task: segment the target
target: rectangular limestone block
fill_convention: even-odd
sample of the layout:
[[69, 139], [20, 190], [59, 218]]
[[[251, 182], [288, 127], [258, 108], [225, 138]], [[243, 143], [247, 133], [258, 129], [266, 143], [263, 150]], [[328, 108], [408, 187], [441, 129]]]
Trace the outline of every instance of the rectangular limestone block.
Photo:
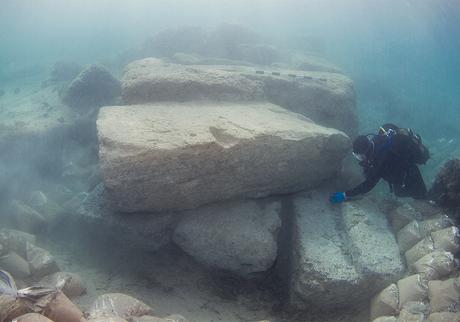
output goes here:
[[288, 193], [315, 187], [325, 180], [332, 177], [339, 171], [342, 159], [350, 148], [350, 139], [342, 132], [317, 125], [305, 117], [269, 103], [261, 102], [249, 103], [189, 102], [185, 103], [161, 103], [146, 105], [105, 107], [101, 109], [97, 121], [101, 175], [113, 208], [122, 212], [141, 212], [191, 209], [205, 204], [237, 198], [261, 197], [273, 194]]

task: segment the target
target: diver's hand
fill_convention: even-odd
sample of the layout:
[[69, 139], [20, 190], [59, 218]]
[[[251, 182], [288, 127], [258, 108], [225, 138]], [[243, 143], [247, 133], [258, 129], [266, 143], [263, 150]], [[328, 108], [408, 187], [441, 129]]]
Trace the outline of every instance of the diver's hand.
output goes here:
[[330, 196], [330, 202], [336, 204], [344, 202], [347, 198], [345, 192], [336, 192]]

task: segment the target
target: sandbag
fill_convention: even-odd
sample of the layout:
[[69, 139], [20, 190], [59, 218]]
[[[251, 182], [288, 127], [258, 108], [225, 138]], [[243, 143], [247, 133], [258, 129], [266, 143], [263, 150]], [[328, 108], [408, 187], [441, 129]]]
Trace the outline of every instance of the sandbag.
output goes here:
[[13, 227], [22, 231], [33, 232], [38, 232], [42, 230], [46, 227], [47, 222], [43, 215], [34, 209], [30, 207], [23, 202], [19, 200], [12, 200], [8, 211], [9, 219], [10, 223]]
[[144, 316], [132, 318], [130, 321], [133, 322], [189, 322], [183, 316], [175, 314], [162, 318], [160, 318], [152, 316]]
[[27, 243], [35, 244], [37, 238], [33, 235], [25, 232], [9, 229], [0, 229], [0, 243], [4, 246], [7, 251], [13, 251], [17, 253], [20, 257], [26, 258], [26, 247]]
[[397, 320], [397, 322], [423, 322], [425, 321], [424, 316], [423, 314], [415, 313], [410, 312], [404, 309], [402, 311], [401, 309], [399, 316]]
[[431, 235], [434, 244], [434, 248], [439, 250], [443, 250], [455, 254], [460, 250], [459, 237], [459, 229], [453, 226], [438, 231], [432, 232]]
[[134, 317], [138, 317], [151, 314], [152, 310], [149, 306], [142, 302], [128, 295], [123, 294], [119, 293], [109, 293], [100, 296], [95, 300], [90, 309], [89, 314], [91, 318], [97, 317], [102, 315], [114, 315], [128, 320]]
[[74, 273], [64, 272], [56, 272], [56, 273], [43, 277], [38, 284], [42, 286], [56, 288], [60, 289], [67, 297], [71, 298], [82, 295], [86, 292], [86, 287], [83, 282], [79, 275]]
[[428, 295], [430, 302], [432, 312], [453, 311], [460, 311], [460, 280], [457, 278], [453, 278], [443, 281], [428, 281]]
[[27, 313], [29, 314], [22, 315], [12, 320], [12, 322], [53, 322], [53, 321], [42, 315], [35, 313]]
[[31, 276], [31, 271], [29, 263], [15, 252], [11, 251], [5, 255], [0, 258], [0, 269], [9, 272], [13, 277], [18, 278], [25, 278]]
[[0, 297], [0, 321], [9, 321], [17, 317], [28, 313], [33, 312], [31, 303], [26, 300], [14, 298], [13, 296], [1, 294]]
[[399, 293], [398, 288], [395, 284], [391, 284], [374, 297], [371, 303], [371, 320], [375, 319], [381, 316], [387, 316], [396, 315], [398, 310], [399, 300]]
[[184, 317], [182, 315], [176, 314], [171, 314], [173, 315], [166, 316], [164, 319], [168, 322], [188, 322], [188, 320]]
[[423, 257], [417, 261], [413, 264], [414, 272], [420, 274], [424, 279], [428, 280], [435, 280], [447, 276], [453, 272], [455, 268], [455, 264], [453, 255], [451, 253], [443, 251], [436, 251], [437, 250]]
[[428, 289], [427, 284], [422, 278], [419, 274], [415, 274], [402, 279], [397, 282], [397, 284], [399, 291], [399, 308], [401, 308], [407, 303], [411, 301], [423, 301], [427, 299], [428, 293]]
[[136, 317], [131, 319], [130, 321], [133, 322], [171, 322], [165, 319], [152, 316], [142, 316], [140, 317]]
[[85, 321], [82, 311], [74, 304], [68, 299], [62, 291], [56, 291], [49, 295], [39, 299], [36, 304], [37, 307], [44, 307], [43, 311], [39, 313], [44, 315], [50, 319], [59, 322], [80, 322]]
[[33, 276], [37, 279], [39, 279], [45, 276], [59, 271], [59, 268], [53, 256], [46, 250], [28, 243], [26, 251], [27, 251], [27, 261], [29, 262]]
[[423, 239], [416, 244], [411, 248], [405, 252], [406, 263], [409, 270], [413, 271], [413, 264], [418, 260], [424, 256], [434, 251], [434, 244], [432, 239], [431, 236], [428, 236]]
[[405, 205], [400, 206], [389, 212], [388, 218], [390, 222], [394, 232], [397, 232], [412, 221], [417, 219], [420, 215], [413, 207], [408, 204], [403, 204]]
[[456, 312], [436, 312], [430, 314], [427, 321], [430, 322], [460, 322], [460, 313]]
[[432, 232], [444, 229], [453, 225], [453, 224], [449, 217], [448, 216], [443, 214], [443, 215], [434, 216], [434, 217], [419, 222], [419, 228], [420, 234], [424, 237], [429, 236]]
[[401, 310], [404, 310], [412, 314], [422, 315], [427, 316], [430, 312], [430, 307], [428, 303], [420, 301], [409, 301], [404, 304]]
[[375, 319], [371, 322], [397, 322], [397, 318], [393, 316], [383, 316], [385, 317], [380, 317], [376, 319]]
[[414, 220], [405, 226], [398, 232], [397, 237], [398, 244], [401, 251], [401, 252], [405, 252], [411, 248], [422, 239], [424, 238], [420, 231], [419, 223], [418, 222]]
[[[101, 316], [89, 319], [85, 322], [128, 322], [128, 321], [122, 318], [117, 316], [108, 315], [106, 316]], [[131, 322], [135, 321], [133, 320], [131, 320]]]

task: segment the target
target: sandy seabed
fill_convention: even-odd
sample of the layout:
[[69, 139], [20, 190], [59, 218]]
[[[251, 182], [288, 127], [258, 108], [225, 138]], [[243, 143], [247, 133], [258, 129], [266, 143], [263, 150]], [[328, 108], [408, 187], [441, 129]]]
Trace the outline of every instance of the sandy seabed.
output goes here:
[[189, 322], [252, 322], [264, 320], [272, 322], [368, 322], [368, 312], [322, 315], [306, 313], [296, 314], [286, 312], [276, 291], [280, 288], [276, 283], [268, 280], [256, 282], [246, 281], [233, 276], [218, 274], [211, 274], [176, 247], [171, 246], [154, 253], [138, 252], [110, 246], [91, 245], [90, 241], [50, 239], [40, 240], [40, 244], [54, 255], [62, 271], [79, 273], [87, 285], [87, 294], [72, 300], [84, 310], [88, 310], [93, 300], [100, 294], [115, 292], [125, 293], [143, 301], [152, 307], [156, 316], [166, 316], [170, 314], [180, 314], [187, 318]]

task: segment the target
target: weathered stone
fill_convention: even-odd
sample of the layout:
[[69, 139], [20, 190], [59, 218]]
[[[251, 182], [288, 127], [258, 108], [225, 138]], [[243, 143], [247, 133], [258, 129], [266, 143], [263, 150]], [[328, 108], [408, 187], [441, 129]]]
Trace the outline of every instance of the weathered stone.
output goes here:
[[352, 136], [357, 135], [357, 120], [355, 94], [352, 80], [344, 75], [336, 73], [316, 72], [308, 72], [296, 70], [283, 69], [265, 70], [263, 75], [256, 73], [253, 68], [238, 66], [201, 66], [200, 68], [212, 71], [213, 70], [220, 69], [230, 72], [237, 73], [251, 80], [263, 83], [263, 91], [267, 100], [272, 103], [280, 106], [294, 112], [299, 113], [311, 119], [315, 122], [321, 125], [338, 129], [343, 131]]
[[84, 112], [91, 108], [98, 107], [108, 104], [113, 103], [114, 99], [121, 94], [120, 81], [114, 78], [104, 67], [96, 65], [90, 65], [81, 71], [79, 75], [71, 82], [63, 95], [63, 102], [72, 107]]
[[207, 99], [223, 101], [241, 101], [266, 99], [271, 102], [287, 109], [301, 114], [324, 126], [336, 128], [352, 135], [356, 134], [357, 128], [357, 121], [355, 95], [352, 80], [342, 74], [322, 72], [309, 72], [285, 69], [276, 69], [262, 70], [264, 74], [256, 73], [254, 68], [241, 66], [185, 66], [165, 63], [153, 57], [133, 62], [126, 67], [123, 79], [123, 101], [127, 104], [135, 104], [164, 101], [186, 101], [200, 99]]
[[355, 266], [359, 267], [359, 271], [366, 276], [375, 278], [381, 285], [385, 286], [403, 274], [404, 268], [397, 243], [385, 216], [380, 210], [374, 200], [367, 198], [345, 203], [342, 209], [342, 216], [344, 228], [347, 233], [350, 246], [350, 252]]
[[[329, 205], [324, 201], [328, 198], [328, 193], [315, 192], [298, 195], [294, 202], [293, 245], [291, 272], [290, 301], [294, 306], [303, 309], [313, 306], [321, 309], [342, 307], [355, 307], [364, 302], [387, 285], [397, 280], [403, 271], [403, 267], [396, 243], [383, 214], [370, 205], [370, 201], [354, 202], [342, 208]], [[374, 238], [369, 238], [367, 246], [363, 240], [373, 234], [377, 234]], [[375, 254], [371, 254], [371, 249], [379, 249]], [[381, 241], [389, 248], [384, 250]]]
[[215, 100], [237, 101], [258, 100], [263, 99], [263, 92], [262, 83], [250, 80], [241, 75], [223, 70], [211, 69], [207, 69], [197, 66], [185, 66], [165, 63], [160, 60], [152, 58], [145, 59], [133, 62], [126, 67], [122, 82], [122, 97], [125, 104], [138, 104], [151, 102], [172, 101], [184, 102], [185, 101], [206, 99]]
[[62, 230], [73, 232], [78, 231], [79, 238], [85, 233], [85, 239], [93, 240], [96, 243], [103, 243], [109, 241], [127, 248], [132, 248], [143, 249], [147, 251], [155, 251], [171, 242], [174, 229], [178, 220], [178, 215], [171, 212], [150, 214], [152, 213], [134, 213], [129, 215], [118, 213], [109, 207], [109, 198], [103, 185], [100, 184], [87, 196], [72, 218], [61, 224]]
[[312, 187], [333, 176], [338, 170], [343, 157], [350, 147], [349, 139], [344, 133], [317, 125], [300, 115], [267, 103], [235, 104], [203, 103], [163, 104], [122, 107], [106, 107], [101, 110], [97, 124], [99, 133], [101, 174], [113, 205], [118, 210], [128, 212], [194, 208], [204, 204], [240, 197], [261, 197], [273, 194], [293, 192]]
[[226, 270], [245, 276], [250, 274], [268, 270], [273, 264], [277, 255], [277, 244], [278, 234], [281, 224], [279, 213], [282, 206], [277, 202], [268, 202], [261, 204], [253, 201], [237, 202], [214, 205], [201, 208], [183, 213], [183, 218], [176, 229], [174, 235], [174, 240], [183, 250], [203, 264], [210, 267]]

